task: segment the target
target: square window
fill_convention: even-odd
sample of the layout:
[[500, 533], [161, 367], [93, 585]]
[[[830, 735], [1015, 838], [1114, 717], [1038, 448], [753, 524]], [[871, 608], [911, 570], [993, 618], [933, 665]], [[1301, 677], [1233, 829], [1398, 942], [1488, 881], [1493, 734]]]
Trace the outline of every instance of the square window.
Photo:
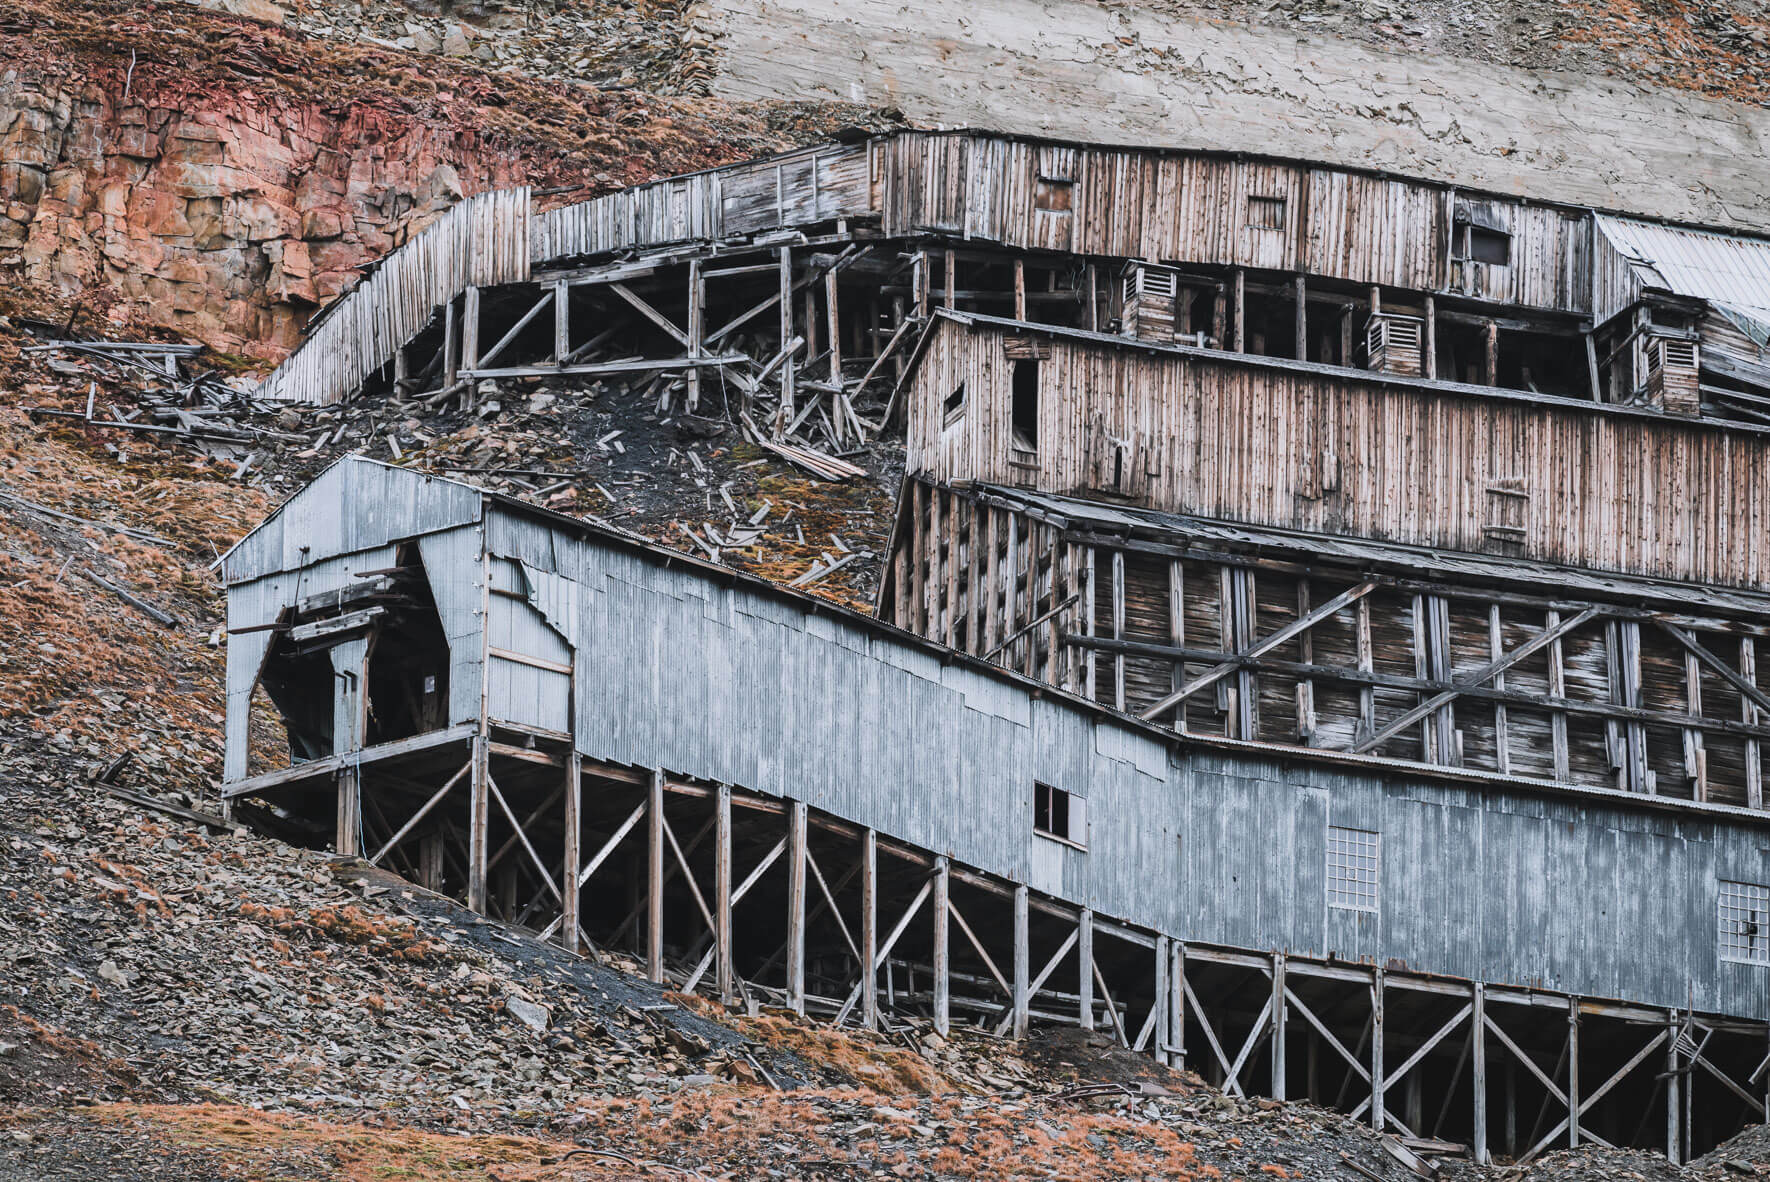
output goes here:
[[966, 391], [965, 383], [961, 382], [943, 401], [943, 427], [951, 425], [963, 416]]
[[1067, 213], [1073, 209], [1073, 179], [1039, 176], [1036, 182], [1034, 197], [1035, 209], [1041, 211]]
[[1033, 806], [1033, 822], [1035, 832], [1079, 847], [1085, 845], [1086, 826], [1085, 819], [1085, 800], [1046, 783], [1035, 783]]
[[1281, 229], [1285, 228], [1286, 201], [1285, 197], [1261, 196], [1250, 196], [1248, 200], [1247, 223], [1251, 228]]
[[1510, 259], [1511, 235], [1504, 231], [1467, 222], [1458, 222], [1454, 239], [1458, 247], [1456, 258], [1495, 266], [1508, 266]]
[[1770, 964], [1770, 887], [1748, 883], [1723, 880], [1719, 883], [1718, 926], [1720, 957], [1723, 961], [1752, 964]]
[[1376, 832], [1330, 825], [1327, 830], [1327, 894], [1329, 906], [1372, 912], [1378, 912], [1379, 850], [1379, 836]]

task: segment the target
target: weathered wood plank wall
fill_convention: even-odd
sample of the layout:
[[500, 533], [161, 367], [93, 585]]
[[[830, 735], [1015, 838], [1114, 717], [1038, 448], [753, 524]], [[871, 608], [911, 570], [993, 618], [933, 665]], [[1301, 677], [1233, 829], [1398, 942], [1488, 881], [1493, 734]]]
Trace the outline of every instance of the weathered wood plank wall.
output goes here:
[[298, 349], [262, 382], [255, 392], [260, 397], [311, 403], [333, 403], [357, 387], [428, 323], [436, 308], [468, 287], [525, 281], [530, 275], [530, 193], [526, 187], [484, 193], [462, 200], [398, 249], [325, 312]]
[[[909, 471], [943, 481], [979, 480], [1082, 495], [1113, 494], [1150, 507], [1328, 534], [1346, 534], [1475, 552], [1515, 553], [1541, 560], [1671, 579], [1759, 588], [1770, 584], [1770, 439], [1763, 432], [1468, 387], [1447, 388], [1228, 353], [1126, 346], [1111, 339], [1049, 333], [1047, 359], [1037, 363], [1038, 449], [1030, 455], [1010, 447], [1013, 367], [1003, 348], [1013, 331], [978, 319], [971, 327], [951, 318], [935, 327], [909, 403]], [[963, 384], [964, 413], [948, 423], [943, 402]], [[1500, 498], [1512, 504], [1502, 520]]]

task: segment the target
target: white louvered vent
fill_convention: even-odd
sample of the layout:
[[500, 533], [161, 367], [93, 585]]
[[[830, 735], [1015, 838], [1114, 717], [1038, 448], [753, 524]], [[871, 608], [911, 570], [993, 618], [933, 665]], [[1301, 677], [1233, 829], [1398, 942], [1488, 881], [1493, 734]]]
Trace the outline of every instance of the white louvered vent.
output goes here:
[[1373, 371], [1416, 377], [1423, 375], [1423, 322], [1420, 318], [1386, 313], [1376, 313], [1368, 321], [1366, 342], [1367, 368]]

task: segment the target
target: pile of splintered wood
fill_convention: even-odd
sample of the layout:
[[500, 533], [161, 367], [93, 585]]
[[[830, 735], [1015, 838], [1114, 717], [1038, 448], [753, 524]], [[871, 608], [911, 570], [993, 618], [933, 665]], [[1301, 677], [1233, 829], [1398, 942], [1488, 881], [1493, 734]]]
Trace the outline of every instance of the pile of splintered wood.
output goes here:
[[[206, 455], [236, 461], [235, 479], [241, 477], [258, 458], [254, 447], [267, 441], [304, 442], [305, 437], [245, 423], [247, 417], [276, 412], [282, 404], [256, 399], [212, 371], [196, 369], [193, 364], [206, 347], [155, 342], [55, 339], [24, 347], [23, 353], [39, 357], [54, 374], [88, 380], [87, 400], [83, 411], [37, 406], [21, 407], [31, 418], [73, 420], [101, 428], [153, 436], [183, 444]], [[121, 387], [129, 391], [134, 405], [122, 410], [100, 394], [101, 382], [107, 391]]]

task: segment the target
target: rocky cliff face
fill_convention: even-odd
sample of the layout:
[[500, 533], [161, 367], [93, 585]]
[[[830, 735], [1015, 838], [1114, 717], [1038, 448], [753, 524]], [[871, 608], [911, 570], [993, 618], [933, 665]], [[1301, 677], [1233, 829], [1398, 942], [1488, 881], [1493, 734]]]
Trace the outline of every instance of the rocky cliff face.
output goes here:
[[126, 101], [107, 78], [28, 82], [15, 76], [0, 83], [0, 265], [26, 284], [67, 297], [103, 292], [102, 306], [113, 318], [147, 320], [219, 347], [267, 358], [294, 347], [307, 314], [343, 291], [361, 270], [466, 192], [529, 181], [531, 162], [519, 151], [491, 146], [475, 132], [428, 125], [360, 105], [335, 110], [316, 102], [164, 93], [137, 87]]
[[[764, 103], [739, 106], [612, 85], [601, 89], [608, 62], [585, 63], [589, 83], [534, 77], [507, 61], [415, 56], [343, 21], [342, 6], [327, 18], [342, 31], [330, 37], [173, 4], [20, 0], [21, 20], [0, 14], [0, 289], [24, 293], [26, 307], [78, 304], [95, 324], [169, 327], [185, 337], [262, 361], [276, 361], [296, 344], [309, 315], [351, 284], [362, 270], [465, 194], [521, 183], [547, 190], [558, 201], [782, 147], [856, 118], [857, 108]], [[662, 14], [653, 51], [629, 59], [666, 89], [681, 77], [667, 44], [685, 33], [671, 12]], [[602, 26], [586, 20], [573, 26], [580, 41]], [[632, 23], [631, 3], [609, 0]], [[555, 31], [548, 45], [571, 44]]]

